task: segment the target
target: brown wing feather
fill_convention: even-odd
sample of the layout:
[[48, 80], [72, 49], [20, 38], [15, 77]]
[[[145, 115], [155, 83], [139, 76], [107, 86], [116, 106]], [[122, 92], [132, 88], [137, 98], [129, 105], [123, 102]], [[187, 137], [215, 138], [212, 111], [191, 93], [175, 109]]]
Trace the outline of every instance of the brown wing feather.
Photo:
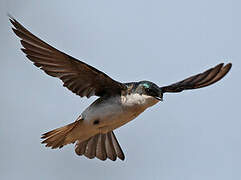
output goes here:
[[93, 67], [66, 54], [49, 45], [34, 35], [21, 25], [18, 21], [11, 17], [10, 16], [10, 21], [14, 27], [13, 30], [16, 35], [21, 39], [21, 43], [24, 48], [22, 50], [26, 55], [27, 58], [33, 62], [35, 66], [39, 67], [41, 69], [46, 73], [51, 76], [60, 78], [64, 82], [63, 86], [67, 87], [70, 90], [74, 93], [82, 97], [84, 96], [89, 97], [93, 95], [102, 96], [107, 94], [120, 93], [122, 89], [126, 89], [125, 85], [110, 78], [109, 76]]
[[208, 86], [220, 80], [221, 79], [228, 73], [232, 66], [231, 62], [224, 66], [224, 64], [222, 63], [218, 65], [212, 68], [211, 68], [204, 72], [190, 77], [176, 83], [172, 84], [168, 86], [161, 87], [163, 93], [168, 92], [180, 92], [184, 90], [201, 88], [204, 87]]

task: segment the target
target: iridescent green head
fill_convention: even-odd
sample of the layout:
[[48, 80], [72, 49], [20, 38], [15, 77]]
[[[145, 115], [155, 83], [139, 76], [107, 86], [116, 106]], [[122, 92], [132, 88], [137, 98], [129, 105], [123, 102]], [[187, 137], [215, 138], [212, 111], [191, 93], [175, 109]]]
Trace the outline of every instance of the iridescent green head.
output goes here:
[[154, 97], [155, 98], [159, 100], [162, 100], [163, 94], [161, 90], [162, 89], [157, 86], [157, 85], [152, 82], [148, 81], [140, 81], [139, 83], [138, 81], [135, 91], [136, 93], [143, 94]]

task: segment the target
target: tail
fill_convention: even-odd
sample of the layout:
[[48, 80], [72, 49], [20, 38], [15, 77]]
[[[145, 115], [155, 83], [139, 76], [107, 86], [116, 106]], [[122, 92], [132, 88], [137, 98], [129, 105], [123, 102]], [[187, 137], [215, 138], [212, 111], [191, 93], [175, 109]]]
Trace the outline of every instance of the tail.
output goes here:
[[98, 134], [84, 141], [79, 141], [78, 139], [75, 147], [75, 151], [77, 155], [84, 155], [89, 158], [91, 159], [95, 157], [96, 157], [101, 160], [105, 160], [108, 158], [114, 161], [115, 161], [117, 157], [122, 160], [126, 159], [125, 158], [124, 154], [113, 132], [112, 131], [105, 134]]
[[43, 144], [46, 144], [46, 147], [52, 147], [52, 149], [58, 148], [62, 148], [63, 146], [68, 144], [73, 143], [76, 141], [76, 136], [73, 130], [81, 123], [80, 120], [79, 120], [72, 123], [62, 127], [55, 129], [44, 134], [43, 134], [41, 138], [46, 140], [42, 141]]

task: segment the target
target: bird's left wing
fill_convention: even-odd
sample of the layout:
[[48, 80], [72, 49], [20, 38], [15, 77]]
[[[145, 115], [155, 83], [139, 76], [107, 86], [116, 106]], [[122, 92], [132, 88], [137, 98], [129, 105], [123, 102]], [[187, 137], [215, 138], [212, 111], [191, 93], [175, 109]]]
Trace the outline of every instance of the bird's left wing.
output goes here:
[[233, 64], [229, 63], [224, 66], [224, 64], [222, 63], [214, 67], [209, 69], [204, 72], [190, 77], [176, 83], [172, 84], [168, 86], [161, 87], [162, 93], [169, 92], [180, 92], [184, 90], [201, 88], [204, 87], [208, 86], [218, 81], [224, 77], [229, 71], [231, 69], [232, 65]]
[[39, 67], [41, 69], [50, 76], [57, 77], [63, 81], [63, 85], [76, 94], [82, 97], [84, 96], [89, 97], [93, 95], [100, 96], [115, 94], [120, 94], [122, 89], [123, 91], [127, 87], [123, 84], [114, 80], [104, 73], [91, 66], [68, 55], [60, 51], [46, 43], [34, 35], [25, 28], [14, 18], [10, 17], [10, 21], [14, 27], [13, 30], [16, 35], [21, 39], [21, 43], [24, 48], [22, 50], [26, 55], [27, 58], [33, 62], [35, 66]]

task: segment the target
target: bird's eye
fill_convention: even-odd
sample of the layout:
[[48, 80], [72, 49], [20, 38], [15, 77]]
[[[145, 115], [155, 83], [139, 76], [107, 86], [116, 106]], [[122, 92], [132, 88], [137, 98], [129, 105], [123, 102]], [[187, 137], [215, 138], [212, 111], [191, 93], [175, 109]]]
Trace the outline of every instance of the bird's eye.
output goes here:
[[146, 91], [147, 94], [151, 96], [156, 96], [156, 95], [155, 91], [149, 88], [147, 88]]
[[148, 88], [147, 87], [146, 92], [148, 92], [148, 93], [152, 92], [152, 90]]

